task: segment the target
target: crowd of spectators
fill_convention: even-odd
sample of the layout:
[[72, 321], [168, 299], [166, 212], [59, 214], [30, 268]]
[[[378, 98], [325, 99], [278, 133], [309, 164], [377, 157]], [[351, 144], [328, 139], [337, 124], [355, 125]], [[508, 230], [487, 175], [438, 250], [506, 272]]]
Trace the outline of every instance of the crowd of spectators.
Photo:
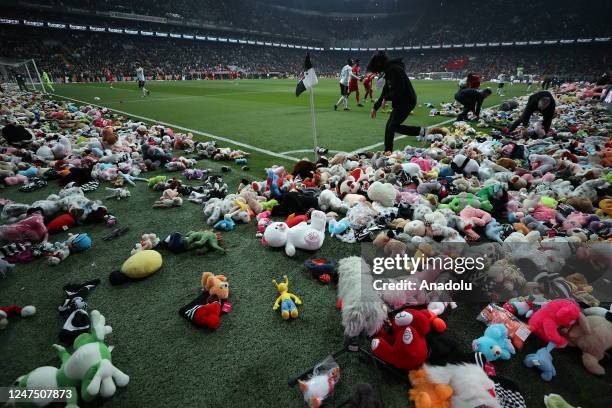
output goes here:
[[[71, 81], [84, 81], [104, 78], [109, 71], [116, 77], [129, 77], [133, 75], [136, 61], [142, 65], [148, 76], [209, 77], [211, 73], [237, 72], [244, 77], [297, 76], [302, 70], [305, 51], [301, 50], [264, 46], [209, 42], [205, 41], [54, 30], [19, 27], [0, 27], [0, 57], [15, 59], [32, 58], [55, 79], [68, 77]], [[391, 53], [393, 57], [403, 57], [409, 74], [449, 71], [448, 65], [457, 60], [464, 61], [457, 74], [468, 71], [480, 72], [485, 78], [496, 78], [501, 72], [511, 76], [520, 65], [526, 74], [571, 76], [589, 79], [596, 77], [610, 67], [609, 46], [594, 45], [516, 47], [473, 49], [444, 49], [416, 51], [399, 51]], [[360, 58], [364, 67], [372, 52], [351, 53], [338, 51], [313, 52], [312, 60], [319, 75], [335, 76], [348, 57]]]
[[[45, 3], [46, 7], [53, 6], [52, 10], [62, 10], [68, 14], [73, 9], [135, 13], [168, 18], [175, 24], [194, 19], [210, 24], [238, 29], [253, 30], [289, 37], [294, 36], [322, 41], [327, 45], [358, 40], [365, 46], [428, 44], [449, 44], [483, 42], [589, 38], [612, 36], [612, 28], [608, 20], [612, 14], [612, 2], [608, 0], [589, 0], [588, 4], [580, 4], [573, 0], [532, 0], [528, 2], [518, 2], [514, 0], [441, 0], [437, 1], [409, 0], [398, 10], [388, 7], [379, 6], [379, 13], [374, 12], [376, 2], [358, 6], [354, 1], [339, 2], [341, 12], [327, 13], [321, 11], [323, 6], [302, 1], [303, 7], [320, 7], [316, 12], [277, 6], [283, 2], [252, 0], [119, 0], [50, 0]], [[374, 11], [370, 14], [354, 12], [365, 8]], [[41, 0], [29, 0], [30, 7]], [[25, 4], [14, 0], [7, 0], [17, 4]]]

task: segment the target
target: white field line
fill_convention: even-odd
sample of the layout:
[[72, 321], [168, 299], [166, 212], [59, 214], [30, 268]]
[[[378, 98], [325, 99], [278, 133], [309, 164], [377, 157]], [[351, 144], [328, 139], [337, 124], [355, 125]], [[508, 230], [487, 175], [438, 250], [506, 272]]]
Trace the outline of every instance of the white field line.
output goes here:
[[[347, 154], [352, 155], [362, 152], [367, 151], [376, 147], [384, 145], [384, 141], [370, 145], [360, 148]], [[437, 127], [449, 123], [454, 122], [457, 118], [452, 118], [426, 127], [428, 128]], [[400, 140], [409, 136], [403, 135], [394, 138], [394, 141]], [[500, 104], [487, 107], [487, 109], [494, 108], [500, 106]]]
[[[294, 150], [283, 152], [280, 154], [284, 154], [303, 153], [312, 153], [314, 152], [312, 148], [310, 149], [302, 149]], [[346, 153], [343, 151], [333, 150], [329, 150], [330, 153]]]
[[152, 97], [145, 97], [126, 99], [120, 101], [110, 103], [114, 104], [136, 102], [152, 102], [185, 100], [201, 98], [208, 98], [219, 97], [227, 95], [236, 95], [255, 94], [276, 93], [282, 91], [267, 90], [269, 91], [250, 91], [237, 93], [231, 92], [218, 93], [214, 94], [198, 95], [191, 95], [172, 97], [166, 97], [168, 98], [154, 96]]
[[299, 159], [282, 153], [278, 153], [240, 142], [221, 136], [219, 136], [206, 132], [184, 127], [179, 125], [161, 121], [154, 119], [107, 107], [84, 101], [56, 94], [51, 94], [51, 95], [83, 104], [95, 106], [100, 108], [104, 108], [130, 117], [135, 118], [152, 123], [160, 124], [171, 128], [178, 129], [188, 132], [228, 143], [245, 148], [252, 151], [256, 151], [271, 156], [297, 162]]

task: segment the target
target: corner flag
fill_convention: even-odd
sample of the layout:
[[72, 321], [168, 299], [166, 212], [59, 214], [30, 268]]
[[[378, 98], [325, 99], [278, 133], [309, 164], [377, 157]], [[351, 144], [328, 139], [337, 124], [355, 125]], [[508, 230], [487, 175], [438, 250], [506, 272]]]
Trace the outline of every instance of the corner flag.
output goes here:
[[303, 78], [299, 82], [296, 87], [296, 98], [302, 93], [307, 90], [311, 88], [318, 83], [318, 79], [315, 72], [310, 59], [310, 55], [311, 54], [307, 53], [304, 64], [304, 71]]

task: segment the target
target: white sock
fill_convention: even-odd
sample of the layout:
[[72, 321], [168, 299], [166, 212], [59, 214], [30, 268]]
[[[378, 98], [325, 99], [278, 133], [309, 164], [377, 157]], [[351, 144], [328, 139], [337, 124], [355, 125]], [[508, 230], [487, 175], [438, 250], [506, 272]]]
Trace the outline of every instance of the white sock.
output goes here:
[[348, 96], [344, 96], [344, 102], [343, 100], [344, 108], [348, 108]]
[[345, 96], [341, 96], [337, 102], [336, 105], [338, 105], [343, 101], [344, 97]]

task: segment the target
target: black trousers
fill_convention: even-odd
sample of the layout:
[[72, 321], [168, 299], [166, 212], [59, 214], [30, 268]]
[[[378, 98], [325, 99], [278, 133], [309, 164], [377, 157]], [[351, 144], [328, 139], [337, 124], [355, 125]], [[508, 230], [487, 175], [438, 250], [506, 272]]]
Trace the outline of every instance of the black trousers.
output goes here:
[[385, 133], [384, 148], [385, 151], [393, 151], [393, 146], [395, 133], [399, 133], [405, 135], [416, 136], [420, 135], [421, 127], [417, 126], [410, 126], [402, 124], [407, 118], [412, 110], [415, 108], [415, 104], [408, 104], [406, 105], [394, 106], [386, 125]]
[[476, 107], [476, 103], [471, 101], [465, 101], [465, 103], [461, 102], [463, 105], [463, 110], [457, 117], [457, 121], [467, 121], [468, 119], [468, 113], [471, 112], [475, 111]]

